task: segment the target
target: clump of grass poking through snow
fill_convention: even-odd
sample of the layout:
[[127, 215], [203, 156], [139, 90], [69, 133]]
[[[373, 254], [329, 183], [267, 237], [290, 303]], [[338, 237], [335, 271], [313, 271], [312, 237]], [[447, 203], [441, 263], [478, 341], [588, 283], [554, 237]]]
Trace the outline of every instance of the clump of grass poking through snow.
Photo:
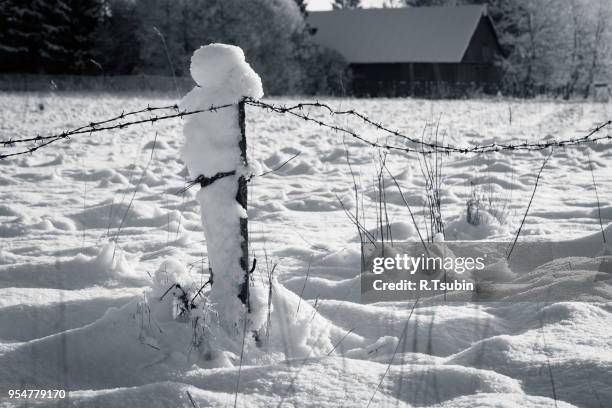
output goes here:
[[[425, 182], [425, 194], [426, 198], [424, 208], [424, 215], [428, 241], [433, 242], [436, 236], [445, 236], [444, 225], [441, 208], [441, 198], [443, 182], [443, 157], [441, 152], [437, 151], [431, 155], [423, 154], [417, 155], [421, 172]], [[422, 142], [425, 143], [425, 133], [429, 130], [435, 144], [439, 144], [441, 136], [441, 143], [444, 144], [445, 132], [440, 135], [440, 121], [438, 120], [435, 126], [427, 125], [424, 129], [422, 138]], [[421, 148], [425, 151], [424, 144]]]

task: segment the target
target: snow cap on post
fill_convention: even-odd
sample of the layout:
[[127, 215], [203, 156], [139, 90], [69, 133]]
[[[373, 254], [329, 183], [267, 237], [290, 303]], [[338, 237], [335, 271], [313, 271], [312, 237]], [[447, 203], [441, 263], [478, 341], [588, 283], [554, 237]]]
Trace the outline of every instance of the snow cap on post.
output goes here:
[[[224, 44], [210, 44], [195, 51], [191, 60], [191, 75], [199, 86], [193, 88], [180, 102], [180, 108], [187, 111], [206, 110], [212, 107], [238, 103], [245, 97], [260, 99], [263, 95], [262, 81], [258, 75], [245, 60], [244, 52], [238, 47]], [[225, 108], [212, 112], [207, 112], [185, 117], [185, 144], [181, 154], [192, 176], [202, 175], [210, 177], [219, 172], [236, 170], [238, 173], [242, 173], [243, 165], [238, 146], [240, 135], [237, 120], [237, 109]]]
[[190, 70], [192, 77], [199, 86], [207, 90], [218, 90], [223, 92], [218, 94], [219, 98], [216, 103], [237, 103], [244, 97], [251, 97], [257, 100], [263, 96], [263, 89], [261, 79], [246, 61], [242, 49], [236, 46], [216, 43], [201, 47], [192, 55]]

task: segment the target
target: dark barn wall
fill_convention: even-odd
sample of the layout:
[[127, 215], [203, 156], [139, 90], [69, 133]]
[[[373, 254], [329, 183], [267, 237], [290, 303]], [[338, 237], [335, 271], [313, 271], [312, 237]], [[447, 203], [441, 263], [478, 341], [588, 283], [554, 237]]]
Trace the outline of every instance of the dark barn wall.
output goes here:
[[493, 63], [495, 58], [502, 55], [500, 46], [492, 24], [488, 17], [482, 16], [480, 21], [471, 39], [462, 61], [466, 63]]
[[490, 18], [483, 16], [480, 21], [472, 37], [462, 60], [463, 69], [459, 73], [458, 81], [475, 81], [480, 83], [491, 84], [496, 83], [500, 77], [498, 69], [495, 65], [495, 61], [504, 56], [494, 28]]
[[353, 90], [356, 96], [430, 96], [434, 97], [445, 96], [463, 96], [476, 89], [482, 89], [486, 92], [494, 92], [499, 75], [494, 63], [496, 58], [502, 55], [500, 47], [492, 24], [489, 18], [483, 16], [480, 21], [462, 59], [461, 63], [392, 63], [370, 64], [351, 64], [353, 83]]
[[434, 64], [420, 63], [416, 64], [402, 63], [394, 64], [351, 64], [353, 84], [353, 91], [356, 96], [386, 96], [391, 97], [398, 96], [457, 97], [467, 96], [471, 92], [481, 89], [488, 93], [495, 92], [496, 86], [497, 70], [492, 64], [476, 63], [454, 63]]

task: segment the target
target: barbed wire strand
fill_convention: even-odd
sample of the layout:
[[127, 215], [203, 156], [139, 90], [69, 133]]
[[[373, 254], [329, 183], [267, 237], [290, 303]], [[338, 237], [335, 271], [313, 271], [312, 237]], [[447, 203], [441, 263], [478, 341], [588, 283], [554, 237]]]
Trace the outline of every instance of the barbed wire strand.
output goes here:
[[[560, 147], [577, 145], [585, 143], [593, 143], [604, 140], [612, 140], [612, 135], [593, 136], [612, 125], [612, 119], [598, 125], [584, 136], [560, 140], [553, 140], [531, 143], [526, 142], [513, 144], [499, 144], [495, 143], [465, 147], [458, 147], [451, 145], [443, 145], [429, 142], [405, 135], [398, 131], [390, 129], [379, 122], [375, 122], [364, 115], [354, 110], [347, 110], [343, 111], [335, 110], [327, 104], [316, 102], [300, 103], [290, 106], [275, 105], [248, 98], [244, 100], [246, 104], [281, 114], [289, 114], [304, 120], [315, 123], [331, 130], [347, 134], [373, 147], [383, 148], [389, 150], [396, 150], [406, 152], [414, 152], [423, 154], [444, 153], [482, 153], [497, 152], [507, 150], [543, 150], [553, 147]], [[352, 130], [329, 124], [321, 120], [312, 117], [308, 114], [301, 113], [304, 109], [309, 107], [319, 108], [325, 110], [332, 115], [349, 115], [358, 118], [367, 124], [379, 130], [412, 143], [421, 148], [415, 148], [374, 142], [366, 139]]]
[[[443, 153], [475, 154], [505, 151], [534, 151], [547, 149], [553, 147], [565, 147], [608, 140], [612, 140], [612, 135], [596, 135], [612, 125], [612, 119], [598, 125], [583, 136], [559, 140], [550, 140], [531, 143], [527, 142], [512, 144], [499, 144], [495, 143], [463, 147], [459, 147], [448, 144], [439, 144], [429, 142], [403, 134], [369, 118], [365, 115], [354, 110], [336, 110], [325, 103], [315, 102], [298, 103], [290, 106], [272, 104], [250, 98], [244, 98], [244, 104], [279, 114], [288, 114], [308, 122], [314, 123], [333, 131], [346, 134], [372, 147], [398, 151], [424, 154]], [[33, 143], [29, 148], [17, 152], [0, 154], [0, 159], [29, 154], [58, 141], [68, 139], [72, 136], [99, 132], [108, 130], [121, 129], [134, 125], [148, 123], [152, 124], [164, 120], [183, 117], [200, 113], [215, 112], [219, 110], [236, 106], [236, 104], [226, 104], [193, 111], [180, 111], [177, 104], [168, 106], [154, 107], [149, 106], [139, 110], [121, 114], [106, 120], [90, 123], [74, 129], [51, 135], [17, 139], [12, 139], [0, 141], [0, 145], [4, 147], [13, 147], [18, 144]], [[370, 140], [353, 130], [335, 125], [316, 118], [304, 111], [310, 108], [321, 109], [332, 115], [348, 115], [357, 118], [366, 124], [378, 130], [413, 144], [415, 146], [402, 146]], [[134, 115], [149, 113], [164, 110], [173, 110], [177, 113], [156, 116], [129, 121], [120, 121]]]
[[[19, 144], [34, 143], [34, 145], [24, 150], [7, 154], [0, 154], [0, 159], [5, 159], [11, 157], [33, 153], [39, 149], [61, 140], [67, 139], [76, 135], [91, 134], [104, 131], [116, 129], [123, 129], [130, 126], [140, 124], [149, 123], [153, 124], [159, 121], [193, 115], [198, 113], [215, 112], [219, 110], [232, 107], [236, 107], [236, 104], [223, 104], [225, 105], [212, 106], [206, 109], [195, 110], [191, 111], [179, 111], [177, 105], [158, 107], [149, 107], [139, 110], [121, 114], [109, 119], [97, 122], [93, 122], [75, 129], [51, 135], [17, 139], [0, 140], [0, 144], [4, 147], [12, 147]], [[103, 126], [123, 119], [128, 116], [150, 112], [169, 109], [176, 110], [178, 113], [150, 117], [145, 119], [140, 119]]]

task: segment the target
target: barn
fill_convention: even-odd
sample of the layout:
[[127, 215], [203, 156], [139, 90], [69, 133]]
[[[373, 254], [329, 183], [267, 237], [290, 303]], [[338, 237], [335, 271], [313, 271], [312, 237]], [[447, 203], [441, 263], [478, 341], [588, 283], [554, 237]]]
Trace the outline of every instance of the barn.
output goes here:
[[373, 9], [347, 9], [309, 13], [308, 22], [314, 33], [313, 39], [319, 44], [339, 52], [349, 64], [353, 79], [353, 92], [358, 96], [459, 96], [473, 90], [495, 91], [500, 76], [494, 62], [503, 55], [492, 20], [488, 15], [486, 6], [472, 5], [470, 6], [393, 8]]

